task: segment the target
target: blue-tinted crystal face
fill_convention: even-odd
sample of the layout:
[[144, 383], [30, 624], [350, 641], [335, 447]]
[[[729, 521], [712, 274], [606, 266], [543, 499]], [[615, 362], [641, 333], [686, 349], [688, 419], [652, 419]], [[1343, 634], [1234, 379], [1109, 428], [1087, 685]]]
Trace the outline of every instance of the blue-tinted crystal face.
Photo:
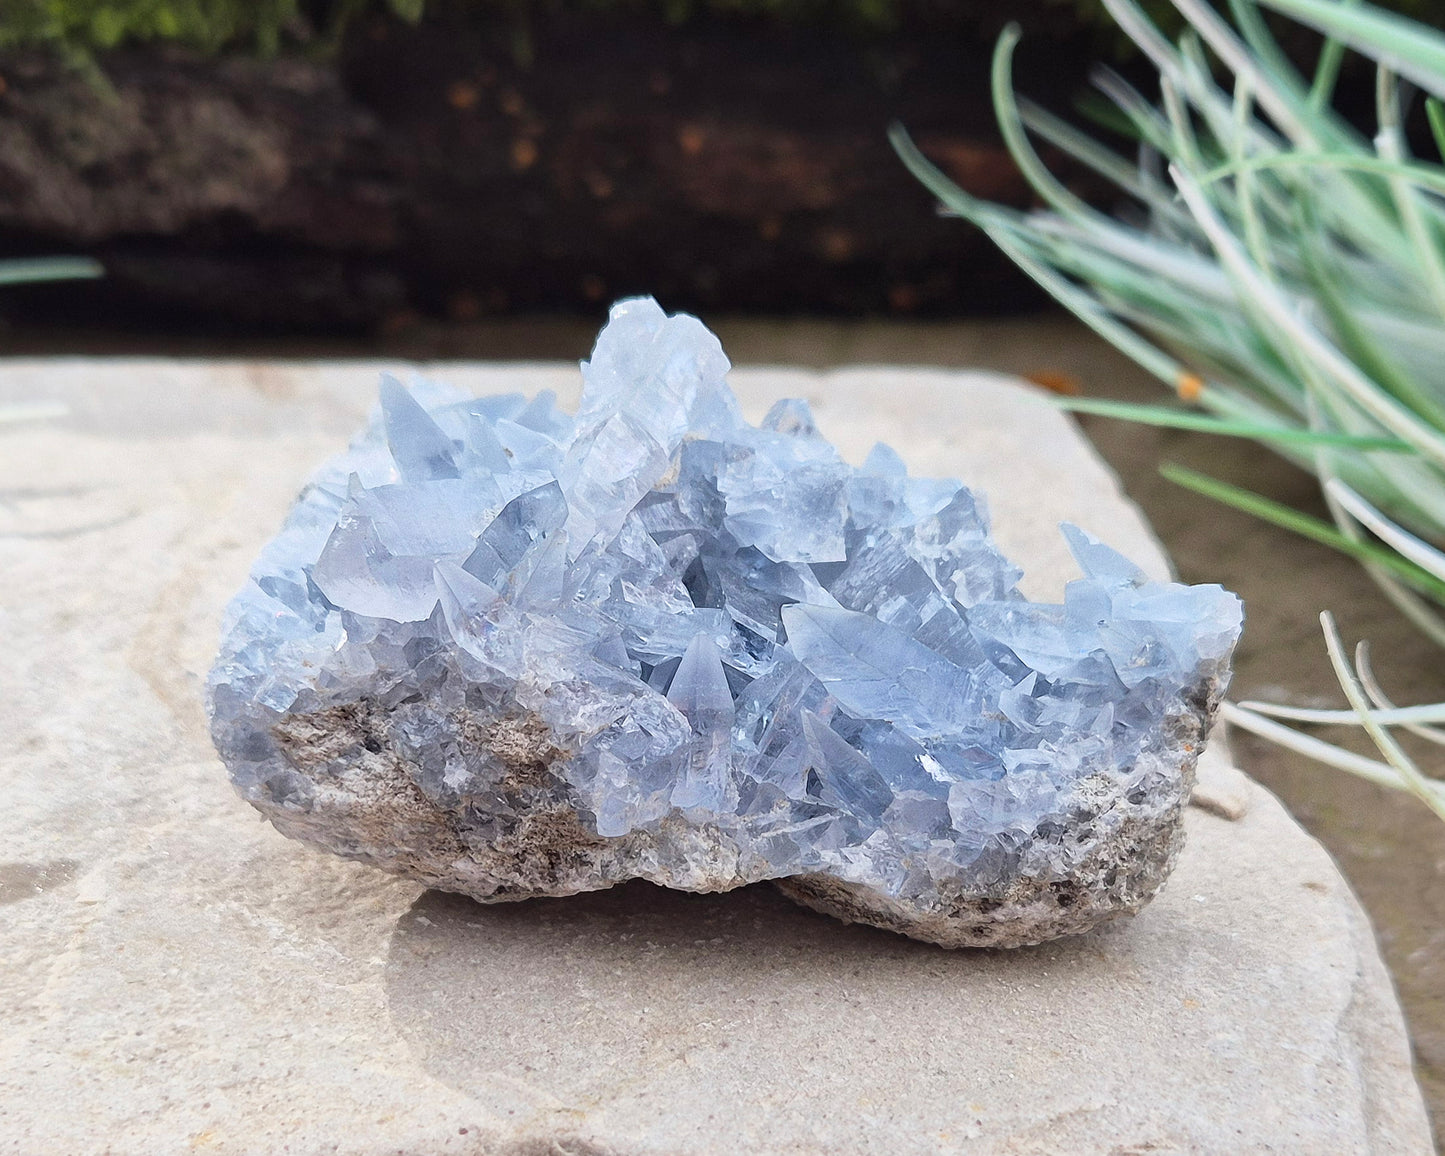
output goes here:
[[[211, 686], [214, 734], [239, 787], [252, 798], [289, 799], [306, 789], [271, 734], [278, 721], [360, 701], [387, 713], [391, 740], [423, 794], [482, 828], [506, 820], [505, 761], [488, 743], [498, 720], [523, 719], [546, 735], [561, 794], [589, 831], [606, 839], [676, 828], [709, 830], [713, 846], [726, 843], [739, 880], [824, 871], [898, 897], [927, 895], [944, 880], [979, 879], [1033, 849], [1067, 872], [1068, 844], [1048, 834], [1071, 823], [1106, 824], [1098, 800], [1157, 790], [1169, 728], [1208, 685], [1219, 691], [1242, 622], [1239, 600], [1220, 588], [1151, 582], [1129, 561], [1074, 526], [1063, 530], [1083, 572], [1058, 606], [1029, 603], [1017, 591], [1020, 572], [995, 545], [983, 499], [953, 481], [911, 478], [897, 453], [881, 445], [854, 468], [820, 435], [805, 402], [781, 401], [757, 427], [744, 422], [725, 380], [730, 366], [716, 338], [691, 316], [667, 316], [650, 298], [619, 302], [583, 371], [585, 387], [576, 417], [560, 413], [549, 396], [469, 398], [429, 383], [383, 382], [379, 413], [350, 449], [316, 475], [231, 608]], [[685, 841], [658, 838], [649, 854], [687, 856]]]

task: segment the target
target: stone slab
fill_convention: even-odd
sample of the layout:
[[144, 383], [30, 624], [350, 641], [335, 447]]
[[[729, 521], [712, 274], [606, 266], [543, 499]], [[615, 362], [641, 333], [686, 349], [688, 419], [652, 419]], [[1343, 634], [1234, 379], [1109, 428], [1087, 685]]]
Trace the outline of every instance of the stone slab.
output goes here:
[[[736, 1153], [1429, 1153], [1431, 1144], [1398, 1009], [1365, 918], [1328, 856], [1215, 746], [1204, 761], [1187, 851], [1163, 894], [1138, 919], [1077, 939], [1016, 952], [950, 952], [811, 914], [762, 886], [720, 896], [678, 895], [639, 885], [572, 899], [482, 908], [285, 841], [233, 795], [208, 742], [199, 694], [223, 607], [308, 472], [352, 433], [373, 398], [377, 365], [346, 364], [0, 361], [0, 400], [67, 404], [65, 419], [0, 427], [0, 628], [7, 642], [0, 696], [0, 1152], [249, 1152], [591, 1154]], [[989, 492], [1000, 541], [1028, 569], [1031, 595], [1056, 597], [1071, 568], [1054, 524], [1069, 517], [1164, 575], [1168, 561], [1074, 425], [1026, 387], [994, 376], [887, 369], [738, 371], [734, 384], [753, 418], [778, 396], [807, 396], [825, 433], [854, 461], [878, 438], [898, 446], [916, 470], [957, 475]], [[435, 371], [476, 391], [577, 387], [568, 367], [453, 365]]]

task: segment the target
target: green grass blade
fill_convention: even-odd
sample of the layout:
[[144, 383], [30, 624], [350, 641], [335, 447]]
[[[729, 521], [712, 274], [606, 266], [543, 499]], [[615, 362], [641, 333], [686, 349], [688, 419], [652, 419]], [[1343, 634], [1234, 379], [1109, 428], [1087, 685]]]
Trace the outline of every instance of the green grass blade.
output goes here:
[[1073, 100], [1074, 110], [1082, 117], [1100, 128], [1136, 143], [1147, 143], [1146, 139], [1132, 119], [1115, 104], [1100, 93], [1087, 90]]
[[[1359, 725], [1358, 714], [1352, 710], [1298, 708], [1259, 701], [1245, 700], [1237, 704], [1239, 709], [1248, 710], [1270, 717], [1319, 725]], [[1445, 702], [1412, 707], [1377, 707], [1370, 712], [1379, 725], [1394, 726], [1420, 725], [1445, 722]]]
[[1337, 39], [1328, 38], [1322, 48], [1308, 96], [1309, 103], [1312, 109], [1323, 110], [1332, 98], [1345, 51], [1345, 45]]
[[1120, 115], [1128, 122], [1130, 130], [1126, 135], [1166, 156], [1172, 155], [1172, 143], [1166, 119], [1149, 101], [1118, 74], [1106, 68], [1096, 68], [1092, 75], [1092, 82], [1102, 96], [1112, 103]]
[[1414, 81], [1436, 97], [1445, 97], [1445, 35], [1429, 26], [1366, 4], [1349, 5], [1333, 0], [1260, 0], [1265, 6], [1312, 26], [1326, 35], [1338, 39]]
[[1134, 0], [1102, 0], [1104, 8], [1130, 39], [1154, 64], [1163, 77], [1177, 74], [1178, 58], [1171, 44], [1145, 12]]
[[1014, 215], [972, 197], [961, 189], [930, 161], [924, 155], [901, 124], [895, 122], [890, 126], [888, 138], [896, 153], [912, 175], [952, 211], [978, 225], [998, 216]]
[[1423, 189], [1445, 193], [1445, 168], [1417, 161], [1393, 161], [1370, 155], [1343, 153], [1276, 153], [1271, 155], [1228, 161], [1205, 171], [1199, 178], [1201, 184], [1210, 185], [1248, 172], [1277, 171], [1296, 169], [1350, 171], [1405, 179]]
[[1019, 25], [1011, 22], [1004, 29], [995, 45], [991, 73], [992, 98], [1001, 135], [1015, 163], [1039, 195], [1061, 214], [1072, 219], [1107, 221], [1108, 219], [1069, 190], [1049, 171], [1032, 147], [1014, 93], [1012, 81], [1012, 61], [1014, 51], [1022, 35]]
[[1445, 107], [1439, 98], [1431, 97], [1426, 100], [1425, 105], [1427, 117], [1438, 154], [1445, 162]]
[[1221, 262], [1241, 288], [1241, 303], [1263, 323], [1271, 325], [1294, 350], [1302, 364], [1308, 364], [1384, 427], [1411, 442], [1422, 455], [1445, 465], [1445, 435], [1385, 392], [1305, 320], [1294, 299], [1258, 273], [1199, 186], [1177, 167], [1171, 171], [1181, 194]]
[[1410, 453], [1413, 448], [1401, 439], [1389, 437], [1371, 437], [1229, 420], [1169, 407], [1135, 404], [1101, 399], [1060, 398], [1052, 400], [1055, 406], [1068, 411], [1113, 418], [1152, 426], [1202, 432], [1220, 436], [1238, 437], [1293, 446], [1324, 446], [1366, 452]]
[[[1292, 749], [1323, 765], [1346, 771], [1376, 784], [1393, 789], [1408, 790], [1410, 785], [1391, 764], [1369, 759], [1291, 728], [1227, 701], [1220, 708], [1221, 717], [1233, 725]], [[1431, 786], [1436, 798], [1445, 803], [1445, 785], [1437, 782]]]
[[1169, 218], [1177, 224], [1189, 222], [1188, 215], [1174, 202], [1172, 190], [1147, 174], [1112, 150], [1100, 145], [1090, 137], [1032, 102], [1020, 100], [1019, 109], [1025, 126], [1041, 138], [1108, 179], [1147, 206], [1156, 215]]
[[1254, 0], [1229, 0], [1229, 10], [1240, 33], [1260, 63], [1280, 84], [1288, 86], [1296, 98], [1304, 94], [1302, 79], [1269, 30]]
[[1419, 388], [1410, 374], [1398, 366], [1365, 324], [1361, 323], [1352, 307], [1353, 295], [1351, 288], [1328, 267], [1324, 252], [1325, 244], [1316, 206], [1311, 198], [1301, 198], [1295, 233], [1303, 263], [1303, 271], [1334, 332], [1335, 340], [1357, 365], [1383, 388], [1428, 418], [1434, 424], [1445, 429], [1445, 412], [1431, 394]]
[[1230, 11], [1241, 33], [1262, 66], [1289, 94], [1291, 100], [1323, 136], [1363, 148], [1364, 142], [1357, 132], [1333, 112], [1330, 103], [1344, 53], [1344, 46], [1339, 40], [1327, 39], [1321, 51], [1308, 89], [1304, 88], [1302, 79], [1268, 28], [1259, 10], [1257, 0], [1229, 0]]
[[0, 261], [0, 285], [7, 285], [71, 279], [89, 279], [103, 276], [103, 267], [97, 262], [88, 258], [74, 257], [22, 259]]
[[[1324, 113], [1333, 99], [1340, 69], [1343, 61], [1346, 45], [1338, 38], [1327, 36], [1318, 58], [1308, 98], [1310, 107]], [[1342, 0], [1345, 4], [1356, 5], [1360, 0]]]
[[1407, 787], [1441, 819], [1445, 821], [1445, 799], [1441, 798], [1438, 785], [1427, 778], [1389, 732], [1374, 719], [1366, 691], [1345, 655], [1343, 643], [1332, 615], [1326, 612], [1320, 615], [1327, 651], [1338, 679], [1363, 728], [1389, 764], [1396, 768]]
[[[1389, 180], [1392, 196], [1428, 291], [1435, 303], [1438, 323], [1445, 324], [1445, 260], [1440, 252], [1439, 236], [1432, 222], [1428, 203], [1422, 203], [1415, 183], [1393, 175]], [[1377, 153], [1387, 162], [1405, 164], [1407, 155], [1400, 108], [1398, 80], [1392, 72], [1382, 67], [1377, 69], [1377, 114], [1379, 129], [1376, 140]]]
[[1178, 361], [1117, 319], [1094, 295], [1072, 283], [1047, 261], [1036, 259], [1026, 246], [1027, 238], [1015, 238], [1001, 229], [988, 231], [996, 245], [1060, 303], [1095, 332], [1172, 388], [1177, 384], [1184, 369]]
[[1353, 541], [1331, 524], [1255, 493], [1172, 463], [1164, 463], [1159, 471], [1166, 479], [1202, 495], [1334, 549], [1358, 560], [1375, 563], [1413, 587], [1445, 604], [1445, 583], [1391, 550], [1368, 541]]
[[1279, 130], [1298, 144], [1312, 149], [1321, 147], [1334, 136], [1330, 126], [1311, 113], [1302, 94], [1291, 87], [1292, 69], [1288, 76], [1277, 75], [1254, 55], [1222, 18], [1205, 0], [1172, 0], [1189, 22], [1191, 32], [1204, 38], [1218, 57], [1235, 76], [1247, 81], [1256, 98]]
[[1401, 556], [1430, 573], [1445, 582], [1445, 555], [1439, 548], [1404, 529], [1390, 519], [1338, 478], [1331, 478], [1326, 484], [1327, 495], [1344, 508], [1350, 516]]

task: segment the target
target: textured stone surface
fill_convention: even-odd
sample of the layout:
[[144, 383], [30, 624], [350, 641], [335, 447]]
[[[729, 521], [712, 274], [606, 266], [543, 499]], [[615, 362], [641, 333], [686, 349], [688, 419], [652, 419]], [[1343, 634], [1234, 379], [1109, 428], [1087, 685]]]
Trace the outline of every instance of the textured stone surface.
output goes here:
[[779, 400], [756, 427], [740, 415], [719, 341], [697, 320], [642, 298], [618, 303], [581, 374], [584, 384], [575, 420], [544, 394], [473, 397], [440, 383], [382, 378], [379, 411], [346, 452], [319, 468], [230, 607], [209, 688], [213, 736], [240, 792], [288, 835], [483, 902], [574, 894], [637, 878], [690, 891], [721, 891], [768, 879], [813, 908], [950, 946], [1018, 946], [1084, 930], [1147, 903], [1178, 857], [1181, 814], [1241, 625], [1239, 600], [1218, 587], [1160, 583], [1076, 526], [1061, 528], [1082, 571], [1059, 604], [1028, 602], [1016, 590], [1020, 573], [990, 537], [985, 498], [951, 480], [910, 477], [896, 452], [879, 442], [859, 468], [842, 461], [802, 399]]
[[[10, 363], [0, 366], [0, 398], [68, 398], [68, 422], [0, 431], [0, 548], [8, 654], [0, 706], [8, 805], [0, 814], [0, 1152], [292, 1151], [509, 1153], [898, 1152], [1429, 1152], [1395, 1000], [1357, 906], [1328, 859], [1258, 787], [1218, 764], [1200, 766], [1202, 791], [1240, 820], [1191, 807], [1188, 845], [1167, 888], [1137, 920], [1021, 953], [950, 952], [818, 917], [755, 887], [720, 896], [675, 895], [639, 885], [572, 899], [482, 908], [282, 840], [233, 795], [211, 750], [198, 700], [221, 610], [311, 467], [350, 433], [369, 404], [378, 366], [203, 366], [149, 363]], [[997, 379], [938, 373], [805, 374], [755, 371], [737, 375], [746, 413], [759, 417], [777, 396], [804, 395], [850, 460], [879, 438], [908, 447], [911, 466], [995, 490], [994, 514], [1005, 551], [1024, 563], [1029, 596], [1052, 599], [1072, 565], [1052, 525], [1066, 518], [1112, 540], [1161, 577], [1167, 568], [1146, 530], [1067, 422], [1025, 391]], [[575, 370], [450, 367], [440, 372], [477, 393], [565, 385]], [[990, 481], [1028, 461], [1035, 485], [1007, 494]], [[932, 419], [946, 401], [969, 422]]]

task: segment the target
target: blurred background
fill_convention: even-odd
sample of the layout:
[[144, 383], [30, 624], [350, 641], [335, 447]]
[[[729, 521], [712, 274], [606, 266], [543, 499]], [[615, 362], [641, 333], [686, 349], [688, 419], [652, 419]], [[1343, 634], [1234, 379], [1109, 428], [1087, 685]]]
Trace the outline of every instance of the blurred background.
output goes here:
[[[1039, 310], [1047, 299], [977, 232], [936, 216], [932, 198], [899, 165], [884, 135], [891, 120], [906, 123], [926, 154], [968, 192], [1003, 204], [1026, 205], [1030, 190], [1001, 146], [988, 93], [988, 54], [1006, 20], [1024, 24], [1018, 87], [1062, 112], [1087, 92], [1090, 66], [1102, 59], [1149, 87], [1149, 70], [1093, 0], [550, 0], [7, 0], [0, 12], [0, 257], [75, 252], [99, 259], [105, 279], [11, 290], [0, 304], [11, 348], [163, 348], [166, 337], [394, 339], [427, 327], [538, 313], [596, 316], [612, 298], [649, 291], [670, 307], [709, 313], [950, 318]], [[1414, 0], [1411, 10], [1445, 12], [1443, 0]], [[1167, 27], [1172, 8], [1153, 6]]]
[[[583, 357], [611, 299], [646, 292], [715, 326], [733, 360], [818, 366], [878, 362], [990, 367], [1020, 374], [1056, 391], [1155, 402], [1159, 384], [1065, 315], [975, 228], [937, 215], [934, 198], [900, 164], [885, 136], [890, 122], [905, 123], [924, 154], [968, 194], [1020, 209], [1036, 202], [999, 138], [987, 80], [993, 43], [1008, 20], [1024, 25], [1014, 76], [1019, 90], [1076, 121], [1098, 61], [1117, 70], [1153, 99], [1159, 78], [1093, 0], [409, 0], [4, 0], [0, 5], [0, 259], [70, 254], [98, 259], [103, 278], [9, 285], [0, 294], [0, 354], [550, 359]], [[1238, 656], [1235, 697], [1338, 706], [1340, 691], [1319, 639], [1317, 611], [1334, 609], [1348, 638], [1373, 638], [1381, 680], [1407, 702], [1445, 700], [1439, 649], [1400, 616], [1353, 561], [1163, 482], [1156, 469], [1164, 458], [1197, 467], [1323, 517], [1316, 478], [1252, 443], [1085, 417], [1082, 424], [1158, 529], [1186, 581], [1220, 581], [1244, 595], [1250, 619]], [[1412, 798], [1360, 782], [1239, 732], [1235, 753], [1334, 852], [1369, 909], [1405, 1004], [1437, 1130], [1445, 1120], [1445, 828]], [[1374, 71], [1347, 59], [1336, 102], [1349, 119], [1372, 131]], [[1118, 192], [1046, 147], [1042, 155], [1072, 190], [1112, 211]], [[1390, 6], [1440, 27], [1445, 0], [1398, 0]], [[1309, 58], [1320, 38], [1282, 25], [1285, 48]], [[1164, 2], [1145, 6], [1170, 31], [1181, 23]], [[1360, 736], [1330, 736], [1372, 755]]]
[[[930, 196], [898, 164], [884, 136], [891, 119], [906, 121], [934, 159], [971, 192], [1020, 205], [1028, 192], [996, 136], [986, 83], [991, 42], [1017, 5], [989, 0], [585, 0], [389, 0], [310, 3], [238, 0], [9, 0], [0, 30], [0, 252], [9, 256], [75, 251], [99, 258], [108, 274], [100, 283], [18, 290], [2, 306], [13, 327], [148, 335], [388, 337], [425, 322], [459, 323], [539, 311], [594, 316], [612, 298], [644, 291], [690, 311], [943, 317], [1038, 308], [1043, 298], [981, 237], [935, 217]], [[1023, 79], [1057, 102], [1082, 89], [1090, 59], [1118, 43], [1099, 10], [1045, 1], [1024, 14], [1033, 34]]]

